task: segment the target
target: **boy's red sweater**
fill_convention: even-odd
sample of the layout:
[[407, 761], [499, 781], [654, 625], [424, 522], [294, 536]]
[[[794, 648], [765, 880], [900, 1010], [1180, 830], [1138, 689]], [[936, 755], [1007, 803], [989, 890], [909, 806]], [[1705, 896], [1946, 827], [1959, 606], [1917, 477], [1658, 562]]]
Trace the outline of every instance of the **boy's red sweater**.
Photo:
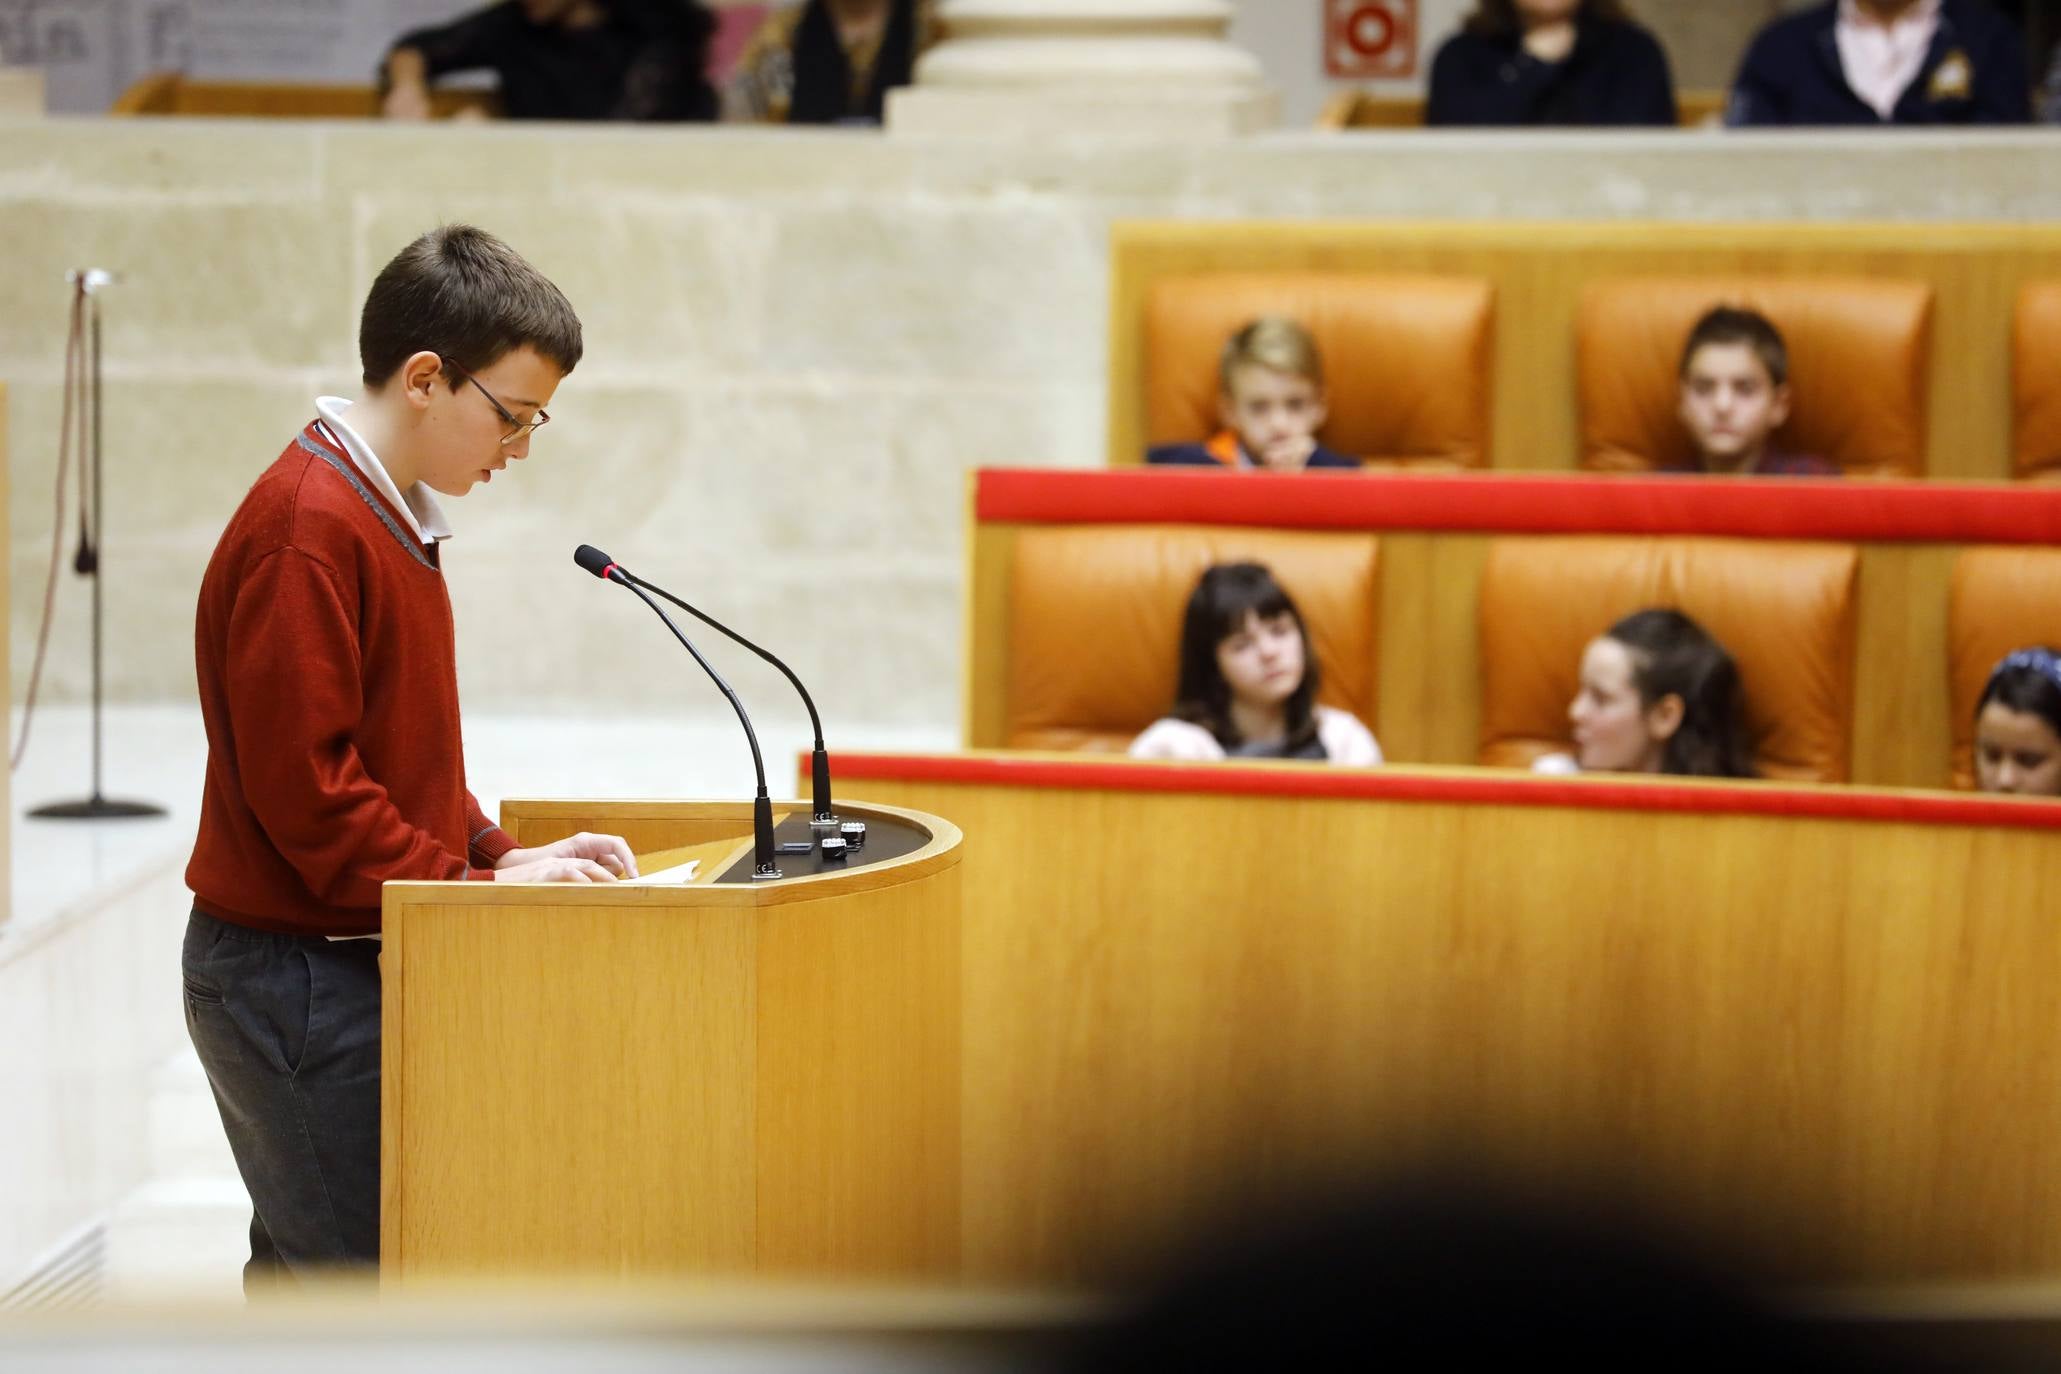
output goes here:
[[464, 783], [452, 615], [435, 545], [418, 544], [401, 514], [374, 490], [320, 424], [310, 424], [259, 479], [232, 518], [207, 567], [198, 604], [195, 657], [209, 752], [199, 832], [186, 877], [199, 909], [221, 920], [263, 930], [301, 935], [363, 935], [381, 930], [381, 884], [388, 880], [486, 878], [513, 841], [483, 815]]

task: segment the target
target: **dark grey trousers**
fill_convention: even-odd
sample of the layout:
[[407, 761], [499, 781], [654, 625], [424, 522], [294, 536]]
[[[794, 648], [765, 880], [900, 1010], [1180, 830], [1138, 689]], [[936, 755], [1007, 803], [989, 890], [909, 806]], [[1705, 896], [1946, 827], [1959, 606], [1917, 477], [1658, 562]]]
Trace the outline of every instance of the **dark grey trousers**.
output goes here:
[[320, 939], [267, 933], [223, 922], [195, 910], [190, 918], [181, 960], [188, 1031], [209, 1080], [241, 1177], [252, 1199], [251, 1258], [245, 1269], [245, 1292], [255, 1293], [312, 1270], [377, 1263], [379, 1238], [380, 983], [377, 942]]

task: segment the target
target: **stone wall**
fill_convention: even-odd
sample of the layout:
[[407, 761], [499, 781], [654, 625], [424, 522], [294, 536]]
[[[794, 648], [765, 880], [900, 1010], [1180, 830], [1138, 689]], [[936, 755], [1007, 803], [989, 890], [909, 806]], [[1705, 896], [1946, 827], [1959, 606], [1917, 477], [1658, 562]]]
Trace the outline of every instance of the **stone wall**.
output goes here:
[[1635, 0], [1630, 9], [1637, 19], [1655, 32], [1667, 52], [1677, 87], [1686, 91], [1728, 88], [1753, 34], [1770, 19], [1798, 5], [1777, 0], [1726, 0], [1715, 5], [1708, 0]]
[[[0, 378], [10, 387], [12, 672], [17, 702], [29, 664], [49, 547], [67, 266], [108, 266], [127, 276], [106, 298], [110, 694], [120, 701], [190, 700], [192, 602], [210, 546], [244, 488], [310, 415], [313, 395], [355, 385], [355, 313], [374, 271], [413, 234], [443, 219], [472, 219], [504, 235], [562, 284], [586, 320], [589, 351], [526, 463], [452, 508], [457, 537], [447, 549], [468, 707], [542, 709], [723, 711], [633, 603], [576, 573], [569, 553], [587, 539], [789, 651], [805, 678], [831, 684], [835, 721], [951, 722], [957, 710], [964, 473], [974, 466], [1101, 464], [1108, 228], [1119, 216], [1769, 219], [2046, 219], [2061, 215], [2061, 141], [2026, 133], [1969, 138], [1721, 135], [1286, 135], [1228, 143], [995, 147], [823, 132], [381, 127], [200, 121], [0, 123]], [[51, 700], [77, 700], [87, 683], [84, 586], [66, 577], [45, 686]], [[746, 663], [738, 688], [783, 710], [779, 679]]]

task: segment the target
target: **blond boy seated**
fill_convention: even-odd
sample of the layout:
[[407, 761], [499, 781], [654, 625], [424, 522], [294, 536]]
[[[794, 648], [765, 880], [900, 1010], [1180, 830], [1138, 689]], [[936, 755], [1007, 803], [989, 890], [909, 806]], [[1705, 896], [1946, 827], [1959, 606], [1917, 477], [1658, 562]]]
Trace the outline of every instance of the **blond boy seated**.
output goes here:
[[1268, 316], [1257, 319], [1236, 332], [1225, 345], [1219, 365], [1219, 417], [1222, 428], [1207, 441], [1156, 446], [1147, 451], [1146, 462], [1159, 465], [1217, 466], [1291, 472], [1314, 468], [1359, 469], [1359, 461], [1324, 448], [1315, 437], [1328, 416], [1320, 354], [1312, 337], [1300, 324], [1284, 317]]

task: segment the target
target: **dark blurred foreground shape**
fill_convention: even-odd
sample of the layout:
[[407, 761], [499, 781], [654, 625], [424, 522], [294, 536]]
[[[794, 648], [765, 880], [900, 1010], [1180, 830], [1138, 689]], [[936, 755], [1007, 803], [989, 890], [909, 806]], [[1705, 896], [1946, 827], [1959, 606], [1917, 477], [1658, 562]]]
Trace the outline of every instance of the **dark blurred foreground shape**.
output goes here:
[[1343, 1196], [1275, 1218], [1223, 1229], [1113, 1323], [1084, 1337], [1069, 1367], [1078, 1374], [1152, 1370], [1239, 1371], [1318, 1361], [1334, 1367], [1549, 1368], [1656, 1371], [2025, 1369], [2054, 1367], [2054, 1324], [1940, 1320], [1941, 1304], [1853, 1304], [1761, 1294], [1750, 1278], [1754, 1266], [1733, 1254], [1722, 1258], [1674, 1230], [1596, 1198], [1546, 1197], [1442, 1177]]

